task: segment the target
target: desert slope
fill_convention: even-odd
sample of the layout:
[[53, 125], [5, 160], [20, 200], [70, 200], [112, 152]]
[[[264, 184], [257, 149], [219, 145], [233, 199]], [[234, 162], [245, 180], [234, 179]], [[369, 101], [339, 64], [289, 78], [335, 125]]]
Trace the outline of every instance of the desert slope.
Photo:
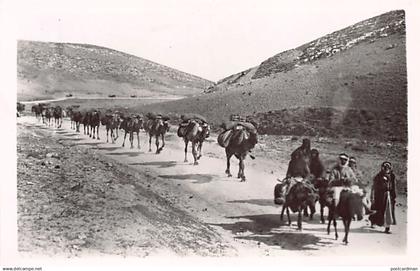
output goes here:
[[[406, 140], [407, 112], [407, 75], [406, 64], [405, 19], [404, 11], [394, 11], [369, 19], [311, 42], [295, 49], [281, 53], [265, 61], [259, 66], [223, 79], [207, 94], [197, 97], [143, 107], [142, 110], [159, 110], [179, 113], [186, 112], [195, 112], [205, 115], [214, 123], [218, 123], [232, 113], [252, 115], [260, 122], [260, 132], [265, 133], [284, 134], [354, 136], [362, 135], [387, 140]], [[279, 114], [279, 110], [288, 114]]]
[[107, 48], [91, 45], [81, 44], [23, 41], [18, 41], [18, 52], [17, 56], [18, 72], [18, 87], [17, 94], [19, 100], [30, 99], [53, 98], [62, 97], [70, 93], [77, 96], [98, 96], [102, 97], [114, 94], [118, 96], [128, 96], [132, 95], [143, 96], [188, 96], [201, 93], [211, 82], [207, 80], [161, 65], [145, 59]]

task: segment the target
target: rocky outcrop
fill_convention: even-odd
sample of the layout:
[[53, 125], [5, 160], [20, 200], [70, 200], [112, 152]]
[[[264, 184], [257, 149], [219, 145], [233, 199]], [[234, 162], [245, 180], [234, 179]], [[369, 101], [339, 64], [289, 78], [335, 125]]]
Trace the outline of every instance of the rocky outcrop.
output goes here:
[[301, 65], [308, 64], [320, 59], [330, 57], [342, 51], [347, 50], [358, 44], [365, 42], [373, 42], [378, 39], [397, 33], [405, 34], [405, 14], [403, 10], [399, 10], [386, 13], [361, 22], [341, 30], [332, 33], [294, 49], [283, 52], [272, 57], [262, 62], [252, 79], [256, 79], [268, 76], [275, 73], [286, 72], [291, 70]]

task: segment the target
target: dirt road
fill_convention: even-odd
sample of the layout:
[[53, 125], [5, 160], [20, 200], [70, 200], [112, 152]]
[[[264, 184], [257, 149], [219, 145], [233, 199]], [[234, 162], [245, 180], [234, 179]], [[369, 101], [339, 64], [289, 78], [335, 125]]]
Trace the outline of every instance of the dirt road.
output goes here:
[[[165, 254], [174, 255], [225, 256], [302, 255], [393, 255], [405, 253], [406, 243], [407, 215], [406, 198], [401, 195], [397, 201], [397, 213], [398, 225], [392, 228], [393, 235], [382, 234], [383, 228], [371, 229], [366, 219], [352, 223], [349, 239], [350, 245], [342, 245], [343, 227], [339, 220], [339, 241], [326, 234], [326, 225], [320, 224], [318, 211], [313, 221], [304, 220], [302, 232], [296, 231], [296, 215], [292, 215], [292, 227], [285, 225], [279, 219], [280, 207], [273, 205], [273, 190], [277, 176], [284, 176], [287, 154], [268, 152], [264, 155], [268, 142], [263, 141], [256, 149], [257, 160], [246, 160], [247, 182], [240, 182], [235, 178], [227, 178], [224, 173], [225, 167], [224, 152], [212, 137], [204, 146], [204, 155], [198, 166], [193, 166], [191, 153], [189, 163], [183, 163], [183, 142], [172, 132], [167, 137], [167, 144], [161, 155], [154, 154], [155, 147], [152, 143], [153, 152], [149, 152], [145, 134], [141, 134], [141, 149], [130, 149], [128, 139], [125, 148], [121, 148], [122, 134], [115, 144], [106, 143], [106, 133], [102, 127], [100, 132], [101, 140], [95, 140], [69, 129], [69, 121], [64, 121], [63, 128], [57, 129], [40, 124], [34, 117], [18, 117], [18, 203], [19, 249], [26, 253], [77, 255], [92, 254], [113, 254], [141, 256]], [[298, 142], [278, 142], [279, 148], [289, 149]], [[25, 170], [45, 174], [41, 177], [27, 176]], [[232, 172], [237, 173], [237, 161], [232, 162]], [[37, 191], [42, 191], [42, 197], [33, 195]], [[42, 148], [38, 154], [30, 148]], [[372, 250], [378, 244], [382, 250]], [[328, 149], [328, 143], [319, 147]], [[31, 151], [36, 154], [27, 156]]]

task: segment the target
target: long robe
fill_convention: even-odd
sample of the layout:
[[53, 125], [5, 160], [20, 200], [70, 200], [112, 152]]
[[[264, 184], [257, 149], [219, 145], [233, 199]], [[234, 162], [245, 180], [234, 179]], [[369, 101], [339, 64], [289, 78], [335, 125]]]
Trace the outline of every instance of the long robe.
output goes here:
[[372, 205], [371, 209], [378, 211], [369, 217], [370, 221], [374, 224], [381, 226], [389, 227], [395, 218], [393, 212], [395, 204], [396, 195], [396, 191], [395, 176], [393, 173], [387, 174], [382, 171], [376, 175], [374, 179], [371, 198], [372, 198]]

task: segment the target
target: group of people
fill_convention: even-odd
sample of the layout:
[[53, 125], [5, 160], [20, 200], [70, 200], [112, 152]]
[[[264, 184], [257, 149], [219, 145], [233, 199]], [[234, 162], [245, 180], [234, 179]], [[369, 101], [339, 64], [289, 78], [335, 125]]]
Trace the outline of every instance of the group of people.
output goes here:
[[[319, 156], [319, 151], [311, 148], [309, 139], [303, 139], [302, 145], [292, 152], [288, 169], [286, 174], [286, 178], [295, 177], [302, 177], [306, 183], [311, 184], [317, 179], [327, 179], [331, 187], [338, 186], [344, 189], [349, 189], [356, 193], [360, 193], [363, 198], [363, 203], [365, 210], [365, 214], [368, 215], [372, 226], [376, 225], [385, 227], [385, 233], [391, 233], [390, 226], [396, 224], [395, 214], [396, 186], [395, 174], [393, 172], [391, 163], [386, 161], [381, 164], [381, 169], [375, 176], [373, 180], [373, 184], [370, 186], [368, 181], [363, 176], [357, 165], [357, 159], [354, 157], [349, 157], [346, 153], [341, 153], [338, 157], [338, 162], [329, 173], [326, 169]], [[339, 195], [335, 195], [337, 202]], [[369, 198], [371, 203], [369, 207]]]

